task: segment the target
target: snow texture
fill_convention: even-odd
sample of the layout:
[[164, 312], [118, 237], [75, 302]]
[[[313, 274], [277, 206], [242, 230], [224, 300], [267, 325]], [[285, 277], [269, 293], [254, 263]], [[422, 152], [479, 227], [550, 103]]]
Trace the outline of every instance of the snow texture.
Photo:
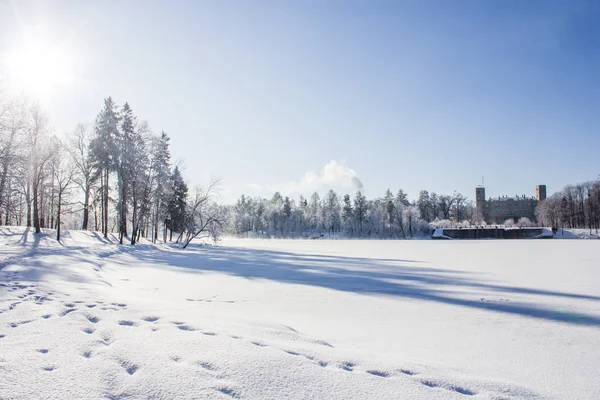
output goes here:
[[65, 232], [63, 245], [47, 235], [33, 235], [29, 229], [0, 227], [0, 399], [537, 399], [600, 399], [600, 242], [594, 240], [402, 241], [226, 240], [218, 247], [192, 243], [186, 251], [167, 245], [120, 246], [91, 232]]

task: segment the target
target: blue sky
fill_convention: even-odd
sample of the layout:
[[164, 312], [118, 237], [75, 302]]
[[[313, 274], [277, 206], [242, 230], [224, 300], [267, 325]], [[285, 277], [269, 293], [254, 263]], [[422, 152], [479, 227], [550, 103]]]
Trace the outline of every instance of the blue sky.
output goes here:
[[[414, 199], [420, 189], [450, 194], [456, 189], [472, 199], [475, 187], [484, 175], [488, 196], [535, 194], [535, 184], [547, 184], [550, 194], [565, 185], [599, 177], [598, 152], [600, 148], [600, 6], [595, 1], [298, 1], [240, 2], [228, 1], [110, 1], [90, 2], [68, 1], [38, 2], [0, 0], [0, 57], [17, 49], [25, 36], [36, 36], [48, 46], [59, 44], [68, 50], [70, 81], [55, 85], [44, 97], [57, 133], [70, 132], [78, 122], [92, 123], [108, 95], [121, 104], [128, 101], [139, 118], [147, 120], [157, 133], [164, 129], [171, 137], [173, 159], [184, 161], [186, 178], [194, 184], [204, 184], [213, 175], [223, 179], [223, 198], [230, 202], [243, 193], [270, 197], [274, 189], [295, 197], [332, 186], [340, 192], [355, 192], [357, 176], [369, 198], [402, 188]], [[10, 68], [0, 65], [0, 73], [10, 80]]]

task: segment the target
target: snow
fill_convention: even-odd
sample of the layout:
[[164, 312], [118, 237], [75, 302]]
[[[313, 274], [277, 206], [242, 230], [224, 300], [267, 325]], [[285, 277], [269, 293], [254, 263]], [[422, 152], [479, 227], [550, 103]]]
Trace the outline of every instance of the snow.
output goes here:
[[275, 240], [225, 239], [218, 247], [195, 244], [184, 250], [168, 245], [120, 246], [91, 232], [67, 231], [62, 245], [48, 235], [35, 236], [24, 228], [0, 228], [0, 398], [89, 399], [233, 399], [539, 399], [600, 399], [600, 242], [593, 240], [404, 241], [348, 240]]
[[600, 239], [600, 236], [596, 230], [592, 229], [593, 230], [587, 229], [565, 229], [559, 228], [554, 236], [555, 239]]

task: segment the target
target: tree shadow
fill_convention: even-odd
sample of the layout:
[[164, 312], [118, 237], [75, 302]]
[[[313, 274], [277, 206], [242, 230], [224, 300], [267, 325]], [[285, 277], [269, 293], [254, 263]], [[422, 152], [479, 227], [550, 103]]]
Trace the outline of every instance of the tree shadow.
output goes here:
[[[147, 263], [168, 265], [194, 272], [217, 272], [250, 279], [261, 279], [293, 284], [314, 286], [366, 295], [381, 295], [453, 305], [585, 326], [600, 326], [600, 316], [558, 310], [545, 304], [549, 298], [575, 299], [589, 301], [600, 301], [600, 296], [596, 296], [515, 286], [494, 284], [483, 282], [474, 274], [469, 272], [435, 268], [429, 268], [426, 264], [413, 260], [378, 259], [293, 253], [289, 252], [240, 248], [203, 246], [185, 250], [171, 249], [141, 248], [132, 255]], [[533, 303], [522, 303], [510, 301], [489, 301], [485, 298], [511, 293], [535, 296]]]

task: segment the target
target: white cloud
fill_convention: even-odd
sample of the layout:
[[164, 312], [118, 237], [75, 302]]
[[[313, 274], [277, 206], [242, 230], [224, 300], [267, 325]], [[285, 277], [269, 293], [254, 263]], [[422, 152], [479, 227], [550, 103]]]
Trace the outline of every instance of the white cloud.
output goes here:
[[345, 160], [337, 161], [333, 160], [328, 163], [318, 172], [312, 171], [307, 172], [300, 180], [285, 182], [281, 184], [269, 187], [272, 192], [278, 191], [285, 195], [292, 195], [301, 194], [307, 196], [316, 191], [320, 192], [331, 189], [338, 190], [347, 190], [358, 191], [363, 189], [363, 185], [355, 170], [345, 165]]

